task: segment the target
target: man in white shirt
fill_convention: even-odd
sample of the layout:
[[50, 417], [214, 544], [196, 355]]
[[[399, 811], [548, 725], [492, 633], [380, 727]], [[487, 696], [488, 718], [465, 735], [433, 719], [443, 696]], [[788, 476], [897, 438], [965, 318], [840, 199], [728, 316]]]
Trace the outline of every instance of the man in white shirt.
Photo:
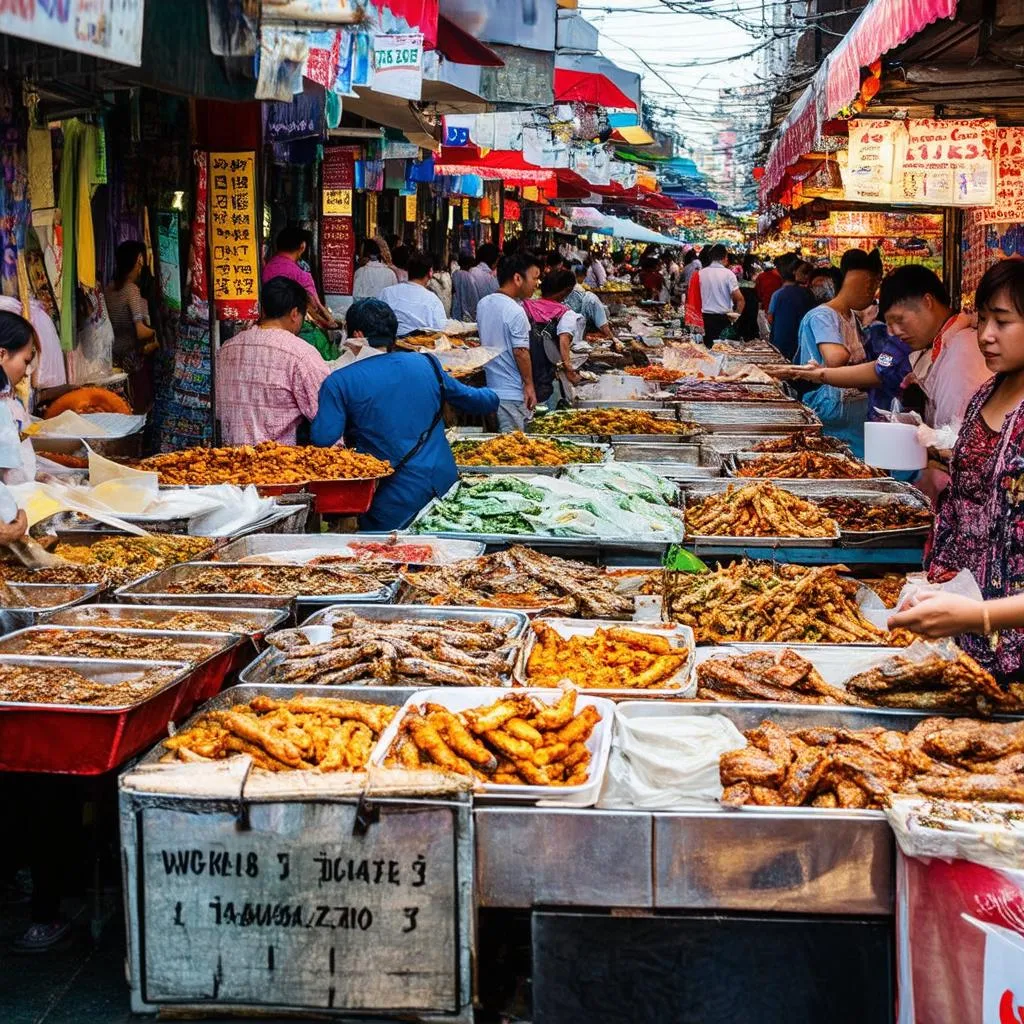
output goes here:
[[607, 273], [598, 255], [592, 254], [585, 262], [587, 269], [585, 283], [588, 287], [600, 289], [605, 287], [607, 280]]
[[381, 251], [379, 245], [373, 239], [367, 239], [364, 243], [362, 253], [367, 262], [355, 271], [353, 287], [353, 298], [379, 298], [383, 289], [399, 283], [395, 271], [381, 261]]
[[572, 309], [586, 318], [585, 333], [596, 333], [610, 340], [613, 336], [606, 307], [592, 291], [585, 290], [583, 286], [586, 270], [582, 264], [576, 264], [573, 269], [578, 284], [563, 301]]
[[404, 337], [417, 331], [431, 331], [444, 330], [447, 320], [442, 302], [427, 286], [431, 275], [431, 262], [420, 253], [413, 253], [408, 256], [407, 268], [410, 280], [385, 288], [379, 297], [395, 312], [398, 323], [397, 337]]
[[498, 260], [498, 247], [491, 243], [482, 244], [477, 253], [477, 262], [465, 272], [461, 272], [453, 277], [453, 306], [452, 315], [455, 320], [466, 322], [475, 322], [477, 315], [477, 305], [481, 299], [496, 292], [499, 286], [494, 273], [494, 268]]
[[523, 431], [537, 403], [530, 354], [530, 324], [520, 301], [533, 297], [541, 277], [541, 262], [530, 253], [517, 253], [503, 258], [498, 267], [498, 291], [480, 299], [476, 311], [476, 319], [481, 345], [499, 352], [484, 368], [487, 384], [499, 396], [498, 428], [501, 433]]
[[708, 346], [718, 339], [730, 323], [730, 315], [734, 310], [738, 315], [743, 312], [745, 302], [735, 274], [724, 265], [727, 254], [726, 246], [719, 244], [712, 247], [710, 254], [710, 267], [701, 270], [699, 279], [704, 325], [704, 341]]

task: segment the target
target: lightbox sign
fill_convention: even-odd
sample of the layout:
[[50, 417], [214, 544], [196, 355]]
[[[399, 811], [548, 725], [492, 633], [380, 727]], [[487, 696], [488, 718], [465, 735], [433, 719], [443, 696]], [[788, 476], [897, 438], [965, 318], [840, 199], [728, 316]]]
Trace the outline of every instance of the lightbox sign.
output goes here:
[[0, 3], [0, 32], [59, 48], [84, 53], [118, 63], [139, 66], [142, 60], [142, 42], [145, 0], [6, 0]]

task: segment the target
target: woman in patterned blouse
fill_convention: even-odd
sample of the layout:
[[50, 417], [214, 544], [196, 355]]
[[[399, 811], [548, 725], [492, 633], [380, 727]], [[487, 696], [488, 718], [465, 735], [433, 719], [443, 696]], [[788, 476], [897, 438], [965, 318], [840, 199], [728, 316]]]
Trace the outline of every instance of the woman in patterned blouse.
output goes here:
[[957, 636], [959, 645], [1004, 683], [1021, 680], [1024, 657], [1024, 261], [1012, 258], [993, 266], [982, 279], [975, 298], [979, 316], [978, 342], [987, 367], [996, 375], [977, 391], [967, 410], [950, 463], [951, 483], [940, 499], [934, 537], [927, 565], [931, 582], [940, 582], [967, 568], [978, 582], [984, 601], [926, 591], [912, 600], [911, 607], [889, 619], [891, 627], [907, 627], [928, 636]]

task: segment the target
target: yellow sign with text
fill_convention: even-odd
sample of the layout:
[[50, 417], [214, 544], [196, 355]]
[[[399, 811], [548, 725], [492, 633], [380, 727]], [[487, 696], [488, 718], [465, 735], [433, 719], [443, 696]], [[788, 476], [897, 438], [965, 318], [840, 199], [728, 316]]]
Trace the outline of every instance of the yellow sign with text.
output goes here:
[[323, 216], [352, 216], [353, 200], [353, 189], [323, 189]]
[[259, 284], [259, 246], [257, 234], [255, 156], [253, 152], [211, 153], [209, 157], [209, 212], [213, 295], [220, 319], [254, 319], [258, 314]]
[[408, 223], [413, 223], [417, 221], [417, 196], [413, 194], [405, 197], [405, 221]]

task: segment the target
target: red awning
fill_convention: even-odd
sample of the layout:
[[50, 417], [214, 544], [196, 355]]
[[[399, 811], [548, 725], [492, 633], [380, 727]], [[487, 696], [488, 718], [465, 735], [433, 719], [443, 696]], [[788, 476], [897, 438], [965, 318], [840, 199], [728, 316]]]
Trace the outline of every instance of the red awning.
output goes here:
[[503, 67], [505, 62], [492, 50], [441, 14], [438, 19], [437, 48], [444, 56], [454, 63], [486, 67]]
[[617, 108], [636, 109], [636, 104], [605, 75], [556, 67], [554, 81], [555, 101], [561, 103], [569, 103], [576, 102], [608, 108]]
[[958, 0], [871, 0], [847, 34], [820, 68], [781, 126], [765, 166], [765, 173], [761, 183], [762, 201], [766, 201], [782, 183], [788, 169], [800, 156], [812, 150], [823, 125], [851, 102], [860, 90], [860, 71], [902, 44], [939, 18], [951, 18], [956, 12]]
[[376, 0], [376, 5], [386, 7], [397, 17], [404, 18], [413, 31], [420, 31], [424, 37], [424, 45], [431, 48], [437, 45], [438, 37], [439, 13], [439, 0]]
[[483, 156], [475, 146], [461, 147], [443, 147], [440, 159], [435, 161], [435, 174], [448, 175], [473, 174], [483, 178], [503, 180], [511, 184], [537, 185], [554, 191], [556, 186], [555, 172], [551, 169], [541, 168], [526, 162], [521, 151], [490, 150]]

